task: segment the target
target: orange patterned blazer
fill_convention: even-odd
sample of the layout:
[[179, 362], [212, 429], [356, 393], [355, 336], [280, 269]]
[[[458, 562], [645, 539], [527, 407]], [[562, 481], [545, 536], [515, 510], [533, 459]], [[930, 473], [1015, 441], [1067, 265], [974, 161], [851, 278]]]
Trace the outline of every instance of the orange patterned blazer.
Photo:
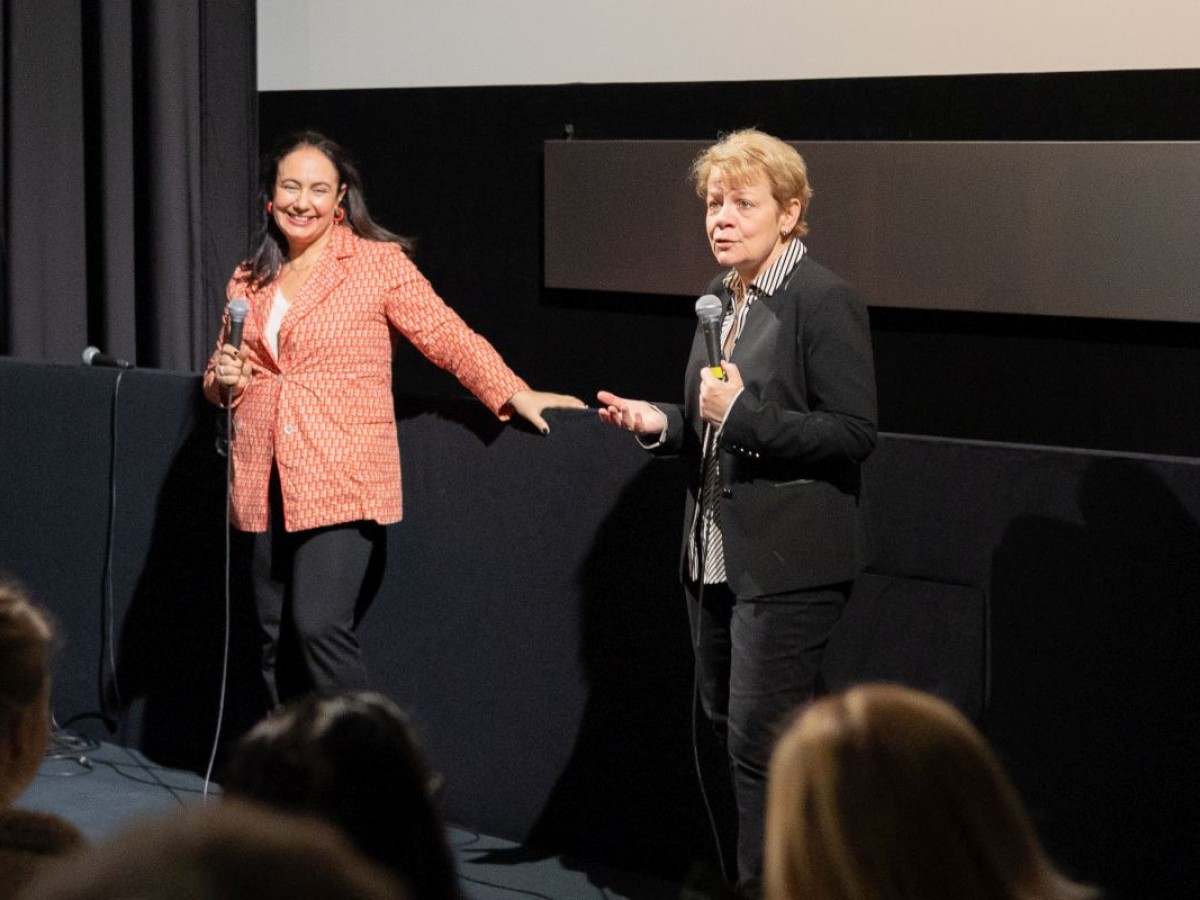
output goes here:
[[[273, 463], [278, 466], [286, 530], [297, 531], [357, 520], [374, 520], [384, 525], [402, 519], [400, 464], [391, 377], [393, 331], [401, 333], [430, 360], [453, 375], [499, 417], [508, 419], [507, 399], [529, 386], [510, 370], [493, 347], [447, 306], [397, 244], [363, 240], [345, 226], [335, 226], [330, 240], [283, 320], [278, 337], [279, 357], [274, 356], [262, 335], [277, 288], [274, 283], [250, 291], [246, 268], [237, 269], [227, 288], [228, 297], [246, 297], [250, 310], [244, 324], [243, 345], [254, 372], [247, 387], [233, 402], [231, 523], [240, 530], [258, 532], [267, 530], [269, 477]], [[204, 393], [211, 402], [224, 406], [221, 386], [215, 382], [215, 351], [204, 374]]]

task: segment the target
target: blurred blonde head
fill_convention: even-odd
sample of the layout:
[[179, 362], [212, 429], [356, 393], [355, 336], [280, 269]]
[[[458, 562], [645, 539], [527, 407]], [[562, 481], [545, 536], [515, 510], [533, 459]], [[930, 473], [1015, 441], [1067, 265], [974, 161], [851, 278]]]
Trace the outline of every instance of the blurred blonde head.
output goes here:
[[788, 237], [800, 238], [808, 233], [807, 215], [813, 192], [809, 183], [806, 164], [801, 155], [786, 142], [756, 129], [750, 128], [729, 133], [697, 156], [692, 165], [691, 176], [695, 189], [702, 200], [706, 197], [710, 173], [717, 168], [729, 188], [738, 188], [757, 181], [760, 175], [765, 176], [773, 196], [780, 208], [786, 208], [792, 199], [800, 200], [800, 212], [794, 227]]
[[816, 701], [804, 711], [778, 742], [770, 767], [765, 858], [767, 900], [923, 900], [934, 897], [982, 900], [1061, 900], [1094, 897], [1096, 892], [1068, 881], [1051, 866], [1015, 790], [983, 737], [955, 708], [937, 698], [909, 689], [891, 685], [865, 685]]
[[49, 740], [49, 709], [52, 627], [46, 614], [30, 603], [24, 589], [12, 582], [0, 582], [0, 808], [7, 807], [28, 785], [35, 775]]

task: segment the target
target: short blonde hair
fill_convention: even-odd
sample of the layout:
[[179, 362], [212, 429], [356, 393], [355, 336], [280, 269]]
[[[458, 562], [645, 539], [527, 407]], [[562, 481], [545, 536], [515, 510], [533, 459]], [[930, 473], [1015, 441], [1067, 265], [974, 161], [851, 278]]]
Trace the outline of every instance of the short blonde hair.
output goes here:
[[1077, 900], [1096, 896], [1094, 891], [1067, 880], [1049, 862], [1017, 794], [982, 735], [956, 709], [935, 697], [895, 685], [865, 685], [814, 702], [783, 735], [774, 751], [769, 776], [765, 852], [765, 883], [767, 900], [819, 897], [825, 900], [895, 900], [924, 897], [971, 897], [980, 900]]
[[696, 157], [690, 171], [697, 194], [702, 200], [706, 197], [709, 177], [713, 168], [718, 168], [731, 186], [741, 186], [755, 180], [759, 174], [764, 175], [770, 185], [772, 194], [779, 206], [784, 208], [793, 198], [800, 201], [800, 213], [790, 236], [798, 238], [808, 233], [807, 215], [813, 192], [808, 179], [807, 166], [802, 156], [790, 144], [757, 129], [749, 128], [727, 134]]

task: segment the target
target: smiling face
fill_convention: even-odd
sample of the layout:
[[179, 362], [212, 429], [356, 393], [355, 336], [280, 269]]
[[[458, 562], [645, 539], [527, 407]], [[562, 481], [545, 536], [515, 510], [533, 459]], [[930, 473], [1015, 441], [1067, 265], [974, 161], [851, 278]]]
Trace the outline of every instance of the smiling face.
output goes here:
[[289, 255], [294, 258], [326, 237], [334, 224], [334, 213], [346, 192], [346, 187], [340, 184], [336, 167], [324, 153], [312, 146], [302, 146], [291, 152], [279, 162], [272, 197], [274, 222], [288, 241]]
[[721, 168], [713, 167], [709, 174], [706, 193], [706, 229], [711, 248], [719, 264], [736, 269], [745, 284], [749, 284], [773, 263], [785, 246], [785, 237], [791, 234], [800, 212], [800, 200], [794, 198], [782, 206], [774, 199], [769, 181], [762, 171], [754, 171], [751, 178], [735, 184], [727, 183]]

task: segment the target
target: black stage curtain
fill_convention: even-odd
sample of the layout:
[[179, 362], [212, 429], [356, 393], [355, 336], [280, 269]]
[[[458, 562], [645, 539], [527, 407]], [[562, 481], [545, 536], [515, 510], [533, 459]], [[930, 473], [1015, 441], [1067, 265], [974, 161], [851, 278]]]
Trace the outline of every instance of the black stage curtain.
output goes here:
[[197, 0], [191, 3], [157, 3], [146, 0], [3, 0], [0, 22], [0, 90], [4, 112], [0, 135], [0, 209], [0, 353], [33, 360], [74, 361], [89, 343], [144, 366], [194, 372], [204, 364], [219, 326], [224, 284], [247, 245], [257, 152], [255, 0]]

